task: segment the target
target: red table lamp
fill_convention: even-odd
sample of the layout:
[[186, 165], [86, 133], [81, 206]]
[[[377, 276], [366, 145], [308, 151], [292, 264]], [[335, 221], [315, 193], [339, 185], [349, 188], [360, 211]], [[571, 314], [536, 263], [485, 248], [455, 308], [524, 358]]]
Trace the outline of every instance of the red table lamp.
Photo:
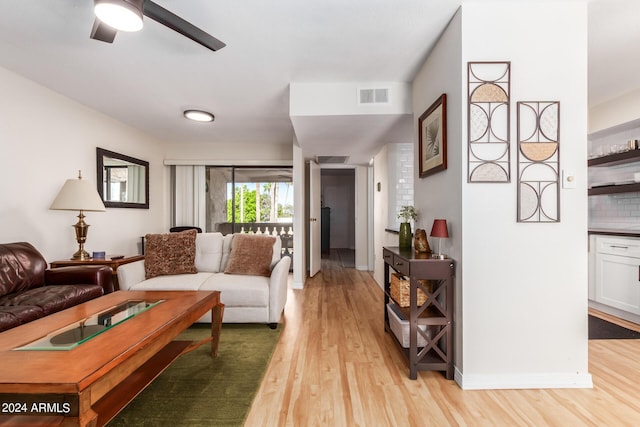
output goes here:
[[429, 236], [438, 238], [438, 254], [433, 257], [435, 258], [444, 259], [448, 257], [440, 252], [441, 238], [449, 238], [447, 224], [445, 219], [435, 219]]

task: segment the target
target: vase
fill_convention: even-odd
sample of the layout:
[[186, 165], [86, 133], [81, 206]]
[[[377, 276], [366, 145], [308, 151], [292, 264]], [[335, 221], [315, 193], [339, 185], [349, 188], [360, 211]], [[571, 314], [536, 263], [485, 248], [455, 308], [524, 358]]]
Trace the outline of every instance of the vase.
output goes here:
[[410, 223], [406, 222], [400, 224], [399, 235], [399, 248], [410, 249], [412, 245], [412, 234], [411, 227]]

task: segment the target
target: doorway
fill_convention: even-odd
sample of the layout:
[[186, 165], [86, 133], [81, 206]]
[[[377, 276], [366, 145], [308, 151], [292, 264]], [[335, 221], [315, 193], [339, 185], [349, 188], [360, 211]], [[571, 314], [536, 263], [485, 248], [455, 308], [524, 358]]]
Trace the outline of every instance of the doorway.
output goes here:
[[341, 169], [321, 168], [321, 237], [322, 257], [337, 257], [345, 268], [355, 268], [355, 169]]

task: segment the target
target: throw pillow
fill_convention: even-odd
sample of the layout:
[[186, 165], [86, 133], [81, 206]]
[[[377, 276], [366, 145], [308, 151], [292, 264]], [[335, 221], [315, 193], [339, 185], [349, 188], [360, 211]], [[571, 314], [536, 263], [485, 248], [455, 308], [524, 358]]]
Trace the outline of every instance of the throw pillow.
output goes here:
[[195, 245], [197, 230], [189, 230], [177, 233], [155, 234], [147, 234], [145, 237], [145, 277], [148, 279], [158, 276], [164, 275], [187, 274], [198, 273], [195, 264]]
[[226, 267], [224, 273], [228, 274], [251, 275], [256, 275], [269, 277], [271, 273], [270, 267], [273, 254], [273, 246], [275, 241], [275, 237], [262, 235], [240, 234], [236, 234], [233, 238], [228, 262]]

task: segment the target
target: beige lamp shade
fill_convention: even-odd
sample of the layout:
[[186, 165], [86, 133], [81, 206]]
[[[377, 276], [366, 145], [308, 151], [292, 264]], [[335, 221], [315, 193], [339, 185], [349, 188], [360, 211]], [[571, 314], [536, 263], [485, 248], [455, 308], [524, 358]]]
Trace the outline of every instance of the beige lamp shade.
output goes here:
[[79, 211], [78, 221], [74, 226], [77, 240], [79, 247], [78, 251], [74, 253], [72, 259], [81, 260], [85, 260], [90, 259], [88, 252], [84, 250], [84, 245], [86, 241], [89, 225], [84, 222], [84, 211], [104, 211], [106, 210], [103, 202], [99, 195], [95, 186], [91, 182], [82, 180], [80, 170], [78, 179], [71, 179], [67, 180], [61, 189], [50, 207], [53, 210], [66, 210]]
[[76, 179], [68, 179], [62, 187], [50, 208], [52, 210], [95, 211], [104, 211], [106, 210], [102, 200], [99, 195], [95, 186], [89, 181], [80, 178]]

